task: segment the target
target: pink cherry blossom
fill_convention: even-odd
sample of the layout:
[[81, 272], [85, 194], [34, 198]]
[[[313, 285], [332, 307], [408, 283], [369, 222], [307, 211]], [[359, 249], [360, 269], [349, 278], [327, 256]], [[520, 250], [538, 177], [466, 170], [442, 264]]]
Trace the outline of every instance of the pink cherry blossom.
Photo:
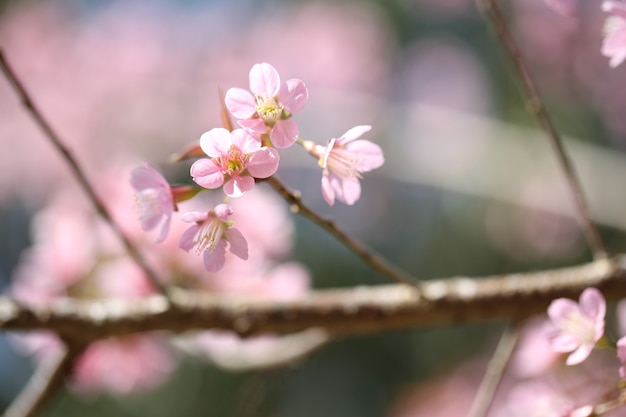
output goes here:
[[133, 188], [137, 191], [136, 200], [142, 227], [146, 231], [154, 229], [165, 217], [157, 242], [163, 241], [168, 233], [171, 221], [171, 217], [175, 208], [173, 193], [168, 181], [148, 162], [144, 162], [144, 166], [136, 168], [131, 172], [131, 177], [130, 181]]
[[626, 58], [626, 3], [610, 0], [605, 0], [602, 5], [602, 10], [611, 14], [607, 19], [605, 25], [605, 35], [601, 50], [603, 55], [610, 58], [609, 62], [609, 66], [614, 68], [621, 64]]
[[227, 243], [231, 253], [244, 260], [248, 258], [248, 247], [246, 239], [240, 231], [232, 226], [232, 222], [227, 219], [234, 213], [232, 207], [226, 204], [220, 204], [207, 213], [195, 212], [190, 212], [183, 215], [182, 220], [194, 224], [182, 234], [179, 243], [180, 247], [188, 252], [193, 247], [199, 253], [203, 252], [205, 268], [210, 272], [217, 272], [223, 268], [225, 261], [225, 254]]
[[548, 309], [548, 315], [557, 329], [551, 335], [551, 347], [557, 352], [572, 352], [566, 360], [566, 365], [573, 365], [583, 362], [589, 355], [598, 341], [603, 336], [605, 323], [606, 303], [602, 294], [596, 288], [587, 288], [581, 294], [579, 303], [569, 299], [562, 298], [552, 301]]
[[211, 159], [204, 158], [197, 161], [191, 166], [190, 172], [195, 182], [205, 188], [214, 189], [223, 185], [225, 193], [231, 197], [238, 197], [253, 188], [255, 183], [254, 178], [267, 178], [274, 174], [278, 168], [279, 160], [279, 154], [275, 149], [261, 146], [262, 144], [242, 129], [235, 129], [232, 133], [223, 128], [215, 128], [201, 135], [200, 144], [202, 149]]
[[360, 198], [361, 188], [359, 181], [362, 177], [362, 173], [370, 171], [383, 165], [384, 161], [383, 152], [379, 146], [367, 140], [356, 140], [364, 133], [370, 130], [372, 126], [362, 125], [350, 129], [337, 139], [333, 138], [329, 140], [326, 146], [317, 145], [310, 142], [303, 142], [305, 149], [314, 156], [319, 158], [319, 165], [323, 168], [322, 185], [322, 193], [326, 202], [332, 206], [336, 198], [348, 205], [352, 205]]
[[303, 81], [296, 79], [291, 79], [282, 84], [278, 72], [272, 65], [265, 63], [253, 65], [249, 75], [251, 92], [240, 88], [232, 88], [227, 91], [225, 98], [225, 104], [228, 109], [239, 121], [240, 126], [259, 138], [269, 133], [269, 137], [273, 145], [278, 148], [285, 148], [294, 144], [300, 133], [295, 122], [291, 120], [291, 116], [302, 109], [308, 98], [308, 91]]

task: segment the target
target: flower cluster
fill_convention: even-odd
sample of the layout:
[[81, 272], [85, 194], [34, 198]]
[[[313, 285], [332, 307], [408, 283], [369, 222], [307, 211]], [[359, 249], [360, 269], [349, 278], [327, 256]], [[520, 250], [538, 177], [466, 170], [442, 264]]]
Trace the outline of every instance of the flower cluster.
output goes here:
[[240, 198], [253, 189], [256, 182], [273, 176], [278, 170], [280, 158], [278, 149], [289, 147], [297, 143], [318, 160], [322, 173], [321, 187], [324, 200], [332, 206], [336, 199], [350, 205], [356, 203], [361, 194], [360, 181], [364, 173], [382, 166], [385, 160], [380, 146], [359, 137], [372, 129], [366, 125], [353, 127], [339, 137], [328, 139], [324, 145], [299, 138], [300, 131], [292, 116], [302, 110], [308, 99], [308, 91], [303, 81], [292, 78], [283, 83], [277, 71], [271, 64], [261, 63], [253, 66], [249, 74], [250, 90], [230, 88], [224, 97], [224, 106], [240, 127], [234, 129], [229, 120], [225, 127], [216, 127], [202, 134], [198, 144], [182, 155], [186, 157], [203, 156], [191, 165], [190, 176], [198, 187], [171, 187], [165, 178], [148, 163], [132, 171], [131, 182], [137, 193], [136, 199], [141, 223], [144, 230], [151, 230], [162, 224], [157, 243], [166, 238], [177, 204], [193, 197], [200, 191], [222, 189], [226, 201], [209, 210], [190, 212], [182, 215], [182, 221], [193, 224], [180, 236], [179, 247], [188, 252], [195, 248], [195, 252], [202, 255], [206, 271], [216, 272], [224, 267], [226, 250], [244, 260], [248, 258], [248, 245], [246, 239], [229, 218], [235, 212], [228, 202], [228, 198]]

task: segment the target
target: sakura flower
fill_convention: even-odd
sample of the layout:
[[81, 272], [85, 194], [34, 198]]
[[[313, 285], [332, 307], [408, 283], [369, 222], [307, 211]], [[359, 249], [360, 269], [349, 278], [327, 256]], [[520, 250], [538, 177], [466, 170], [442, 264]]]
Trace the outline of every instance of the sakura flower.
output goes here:
[[303, 81], [296, 79], [291, 79], [282, 84], [278, 72], [272, 65], [265, 63], [253, 65], [249, 74], [250, 88], [251, 92], [240, 88], [232, 88], [227, 91], [225, 98], [225, 104], [228, 109], [239, 120], [238, 124], [258, 138], [268, 134], [273, 146], [280, 148], [285, 148], [293, 145], [299, 134], [298, 128], [291, 116], [302, 109], [308, 98], [308, 91]]
[[167, 181], [151, 164], [144, 162], [144, 166], [136, 168], [131, 172], [131, 184], [137, 192], [136, 199], [142, 227], [146, 231], [154, 229], [165, 217], [157, 242], [163, 241], [168, 233], [171, 221], [171, 217], [175, 208], [174, 198], [171, 187]]
[[601, 50], [603, 55], [610, 58], [609, 62], [609, 66], [614, 68], [621, 64], [626, 58], [626, 3], [618, 1], [607, 0], [602, 3], [602, 10], [612, 15], [607, 18], [604, 29], [605, 35]]
[[552, 301], [548, 309], [548, 314], [556, 328], [555, 332], [551, 335], [551, 346], [557, 352], [572, 352], [566, 360], [566, 365], [572, 365], [580, 363], [588, 357], [598, 340], [603, 336], [605, 323], [606, 303], [602, 294], [596, 288], [586, 288], [580, 296], [579, 304], [569, 299], [562, 298]]
[[179, 244], [181, 248], [188, 252], [193, 247], [199, 253], [203, 252], [205, 268], [210, 272], [216, 272], [223, 268], [225, 261], [225, 252], [227, 244], [231, 253], [244, 260], [248, 258], [248, 248], [246, 239], [238, 229], [234, 228], [228, 219], [233, 213], [232, 207], [226, 204], [220, 204], [207, 213], [195, 212], [190, 212], [183, 215], [182, 220], [194, 224], [182, 234]]
[[254, 178], [267, 178], [274, 174], [278, 168], [279, 160], [279, 154], [275, 149], [261, 146], [262, 144], [242, 129], [236, 129], [231, 132], [223, 128], [215, 128], [201, 135], [200, 144], [203, 151], [210, 157], [198, 160], [191, 167], [190, 172], [195, 182], [205, 188], [214, 189], [223, 185], [225, 193], [231, 197], [238, 197], [252, 189], [255, 183]]
[[362, 125], [350, 129], [337, 139], [333, 138], [329, 140], [326, 146], [322, 146], [303, 140], [303, 145], [308, 152], [319, 159], [319, 165], [324, 170], [321, 183], [323, 197], [328, 204], [332, 206], [336, 198], [348, 205], [352, 205], [360, 198], [361, 188], [359, 181], [362, 177], [362, 173], [370, 171], [383, 165], [384, 161], [383, 152], [379, 146], [367, 140], [356, 140], [364, 133], [370, 130], [372, 126]]

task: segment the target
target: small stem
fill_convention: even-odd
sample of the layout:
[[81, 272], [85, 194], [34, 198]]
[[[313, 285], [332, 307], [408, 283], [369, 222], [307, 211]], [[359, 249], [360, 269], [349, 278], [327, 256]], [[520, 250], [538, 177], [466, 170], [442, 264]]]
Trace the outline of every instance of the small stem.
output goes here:
[[419, 289], [420, 285], [415, 278], [393, 265], [387, 260], [374, 252], [361, 243], [356, 240], [337, 227], [332, 221], [323, 218], [303, 203], [300, 197], [287, 189], [276, 177], [272, 176], [265, 181], [285, 199], [292, 206], [292, 210], [302, 215], [321, 227], [335, 237], [349, 249], [371, 267], [386, 277], [395, 282], [410, 285]]
[[518, 339], [520, 325], [518, 324], [513, 327], [507, 326], [501, 336], [492, 357], [487, 366], [487, 369], [468, 415], [470, 417], [485, 417], [488, 413], [492, 403], [495, 394], [501, 382], [512, 355]]
[[490, 20], [500, 43], [501, 43], [513, 64], [518, 76], [521, 81], [527, 99], [526, 103], [529, 113], [536, 118], [539, 124], [547, 135], [554, 151], [561, 169], [565, 175], [567, 183], [583, 223], [583, 229], [586, 239], [596, 258], [604, 258], [608, 256], [608, 252], [597, 228], [591, 219], [582, 188], [574, 167], [565, 150], [562, 139], [550, 117], [541, 98], [536, 85], [525, 63], [518, 46], [512, 36], [507, 27], [506, 21], [498, 5], [496, 0], [478, 0], [479, 8], [481, 4], [485, 14]]
[[0, 49], [0, 68], [20, 99], [23, 105], [27, 110], [52, 144], [54, 148], [58, 151], [69, 166], [73, 174], [101, 217], [107, 222], [123, 243], [128, 253], [144, 272], [156, 289], [166, 296], [168, 291], [160, 281], [139, 252], [114, 220], [109, 212], [98, 196], [86, 177], [82, 168], [57, 134], [43, 116], [12, 69], [4, 55], [2, 49]]

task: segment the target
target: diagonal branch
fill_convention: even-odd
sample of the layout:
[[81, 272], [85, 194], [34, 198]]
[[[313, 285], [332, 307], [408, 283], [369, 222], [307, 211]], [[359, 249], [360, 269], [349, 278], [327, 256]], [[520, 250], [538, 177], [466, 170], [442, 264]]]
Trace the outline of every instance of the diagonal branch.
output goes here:
[[527, 99], [526, 105], [530, 114], [536, 118], [539, 124], [546, 134], [556, 155], [560, 167], [565, 176], [566, 180], [583, 223], [583, 229], [586, 239], [596, 258], [606, 257], [608, 253], [607, 249], [596, 226], [592, 220], [586, 202], [583, 190], [575, 169], [564, 147], [561, 136], [555, 127], [548, 113], [534, 81], [527, 67], [516, 42], [509, 31], [504, 17], [498, 5], [498, 0], [478, 0], [478, 5], [483, 9], [484, 13], [490, 21], [498, 39], [512, 62]]
[[552, 300], [559, 297], [576, 298], [584, 288], [592, 286], [601, 290], [609, 300], [616, 300], [626, 296], [626, 255], [614, 258], [602, 259], [575, 267], [527, 273], [477, 278], [458, 277], [423, 282], [419, 293], [413, 286], [401, 284], [314, 291], [302, 300], [285, 302], [260, 301], [240, 296], [228, 296], [182, 292], [173, 294], [170, 303], [161, 295], [133, 301], [115, 300], [88, 302], [63, 299], [45, 308], [21, 306], [8, 297], [0, 297], [0, 330], [51, 330], [68, 340], [83, 344], [100, 338], [146, 331], [163, 330], [177, 332], [201, 329], [233, 330], [243, 336], [266, 333], [287, 334], [315, 327], [322, 328], [332, 336], [377, 332], [391, 329], [412, 328], [491, 320], [518, 320], [544, 311]]

